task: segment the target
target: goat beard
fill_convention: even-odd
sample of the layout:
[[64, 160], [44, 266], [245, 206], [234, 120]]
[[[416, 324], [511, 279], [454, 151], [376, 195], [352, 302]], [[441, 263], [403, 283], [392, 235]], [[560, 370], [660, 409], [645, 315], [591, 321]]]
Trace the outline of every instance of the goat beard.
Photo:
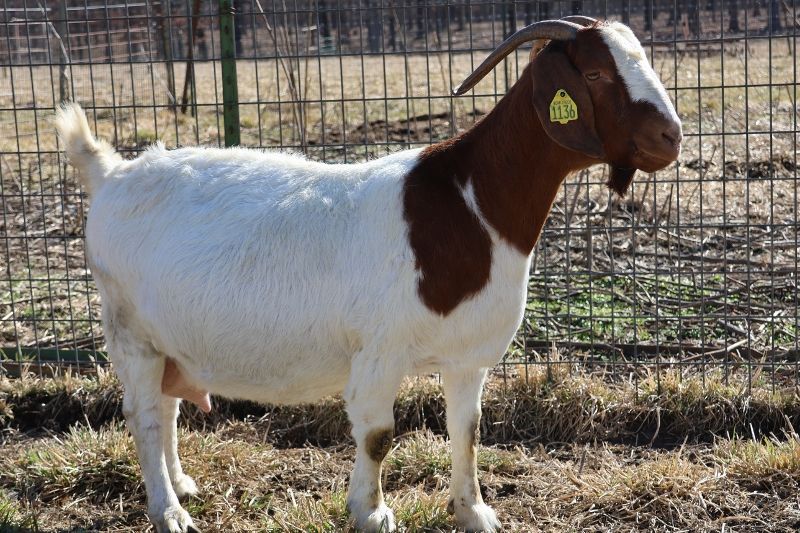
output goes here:
[[635, 168], [623, 167], [611, 164], [609, 178], [606, 185], [621, 197], [624, 197], [632, 181], [637, 169]]

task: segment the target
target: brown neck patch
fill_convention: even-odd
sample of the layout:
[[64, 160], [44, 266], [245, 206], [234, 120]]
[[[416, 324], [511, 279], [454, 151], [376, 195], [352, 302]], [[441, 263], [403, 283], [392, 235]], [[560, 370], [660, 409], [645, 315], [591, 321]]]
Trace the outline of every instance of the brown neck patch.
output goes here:
[[489, 115], [464, 134], [422, 150], [418, 163], [406, 178], [404, 186], [404, 216], [409, 228], [409, 239], [420, 275], [418, 292], [425, 305], [436, 313], [447, 315], [460, 303], [478, 293], [489, 281], [492, 263], [492, 241], [488, 232], [464, 200], [462, 189], [471, 182], [481, 214], [502, 239], [525, 255], [529, 254], [535, 245], [561, 182], [570, 171], [585, 167], [594, 162], [585, 156], [561, 147], [550, 139], [544, 131], [533, 108], [531, 75], [528, 67], [521, 77]]
[[458, 144], [454, 139], [430, 147], [422, 151], [419, 162], [406, 178], [404, 189], [404, 215], [409, 227], [409, 239], [416, 258], [416, 268], [420, 274], [418, 292], [426, 307], [442, 315], [447, 315], [462, 301], [480, 291], [488, 281], [490, 275], [492, 244], [489, 234], [467, 205], [460, 190], [468, 177], [467, 171], [458, 159], [458, 154], [463, 150], [453, 148]]

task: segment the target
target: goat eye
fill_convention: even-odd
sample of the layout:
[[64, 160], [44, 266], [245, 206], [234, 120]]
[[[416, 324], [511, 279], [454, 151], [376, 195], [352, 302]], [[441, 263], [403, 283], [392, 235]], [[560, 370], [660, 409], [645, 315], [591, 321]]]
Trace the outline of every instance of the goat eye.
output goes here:
[[596, 71], [592, 72], [590, 72], [585, 75], [586, 78], [591, 81], [594, 81], [600, 78], [600, 73]]

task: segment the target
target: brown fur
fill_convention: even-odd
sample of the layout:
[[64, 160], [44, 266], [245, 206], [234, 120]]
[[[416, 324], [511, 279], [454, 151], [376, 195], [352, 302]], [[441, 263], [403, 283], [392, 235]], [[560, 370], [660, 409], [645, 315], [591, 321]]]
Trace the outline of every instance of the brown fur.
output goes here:
[[[446, 315], [462, 302], [476, 294], [488, 283], [492, 264], [492, 242], [487, 231], [467, 205], [462, 195], [463, 186], [472, 183], [481, 214], [501, 238], [525, 255], [531, 252], [539, 236], [559, 187], [568, 173], [604, 161], [613, 165], [609, 187], [621, 195], [626, 192], [637, 168], [650, 172], [667, 165], [672, 159], [653, 157], [653, 153], [664, 153], [661, 135], [666, 119], [650, 104], [632, 102], [616, 70], [615, 63], [595, 26], [580, 31], [576, 42], [551, 42], [528, 66], [521, 77], [487, 117], [459, 136], [423, 150], [417, 165], [407, 176], [404, 188], [404, 215], [409, 228], [409, 238], [420, 276], [418, 292], [425, 305], [434, 312]], [[579, 106], [579, 120], [565, 125], [550, 124], [548, 108], [557, 87], [567, 90]], [[595, 71], [603, 73], [599, 81], [586, 81], [584, 74]], [[640, 149], [643, 142], [648, 148], [647, 155]]]
[[[473, 438], [468, 444], [467, 455], [469, 463], [473, 465], [477, 464], [477, 451], [480, 439], [480, 415], [478, 414], [470, 425], [470, 432]], [[479, 492], [479, 487], [477, 483], [477, 479], [474, 479], [474, 484], [472, 488], [473, 496], [477, 497]]]
[[367, 436], [365, 442], [367, 454], [372, 460], [378, 463], [381, 463], [391, 448], [393, 437], [393, 429], [380, 429], [378, 430], [372, 430]]
[[420, 272], [419, 293], [426, 306], [439, 314], [446, 315], [463, 300], [481, 290], [488, 280], [491, 266], [491, 237], [467, 206], [460, 191], [468, 177], [469, 167], [460, 159], [465, 149], [460, 138], [432, 146], [423, 151], [420, 161], [406, 179], [404, 194], [405, 217], [409, 227], [409, 239], [416, 258], [416, 268]]
[[544, 133], [532, 106], [532, 88], [530, 82], [519, 81], [489, 115], [470, 130], [455, 138], [432, 146], [423, 151], [418, 164], [406, 179], [404, 198], [405, 217], [409, 225], [410, 242], [415, 254], [417, 268], [420, 272], [419, 293], [426, 307], [445, 316], [460, 303], [481, 290], [488, 281], [491, 267], [492, 245], [489, 235], [464, 201], [461, 191], [469, 179], [473, 185], [481, 213], [500, 236], [524, 254], [530, 253], [539, 235], [559, 185], [568, 172], [587, 160], [557, 145]]

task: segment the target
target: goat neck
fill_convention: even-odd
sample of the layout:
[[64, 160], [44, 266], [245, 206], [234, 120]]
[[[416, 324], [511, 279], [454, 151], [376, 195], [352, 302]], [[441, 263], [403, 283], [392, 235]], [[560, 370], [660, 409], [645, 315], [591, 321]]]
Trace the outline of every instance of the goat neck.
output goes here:
[[570, 171], [585, 167], [594, 162], [586, 156], [563, 148], [550, 139], [541, 125], [534, 109], [530, 71], [526, 70], [522, 77], [487, 116], [464, 134], [422, 150], [416, 165], [406, 178], [404, 189], [404, 215], [409, 227], [409, 240], [416, 259], [416, 267], [420, 274], [418, 292], [425, 305], [435, 313], [446, 316], [463, 301], [478, 293], [486, 286], [492, 270], [494, 233], [524, 256], [529, 255], [538, 238], [560, 184]]
[[464, 186], [471, 186], [481, 215], [498, 234], [526, 256], [531, 252], [540, 234], [560, 185], [570, 172], [588, 166], [595, 161], [582, 154], [561, 147], [547, 135], [533, 107], [533, 90], [528, 66], [519, 80], [486, 117], [443, 149], [458, 166], [458, 178]]

